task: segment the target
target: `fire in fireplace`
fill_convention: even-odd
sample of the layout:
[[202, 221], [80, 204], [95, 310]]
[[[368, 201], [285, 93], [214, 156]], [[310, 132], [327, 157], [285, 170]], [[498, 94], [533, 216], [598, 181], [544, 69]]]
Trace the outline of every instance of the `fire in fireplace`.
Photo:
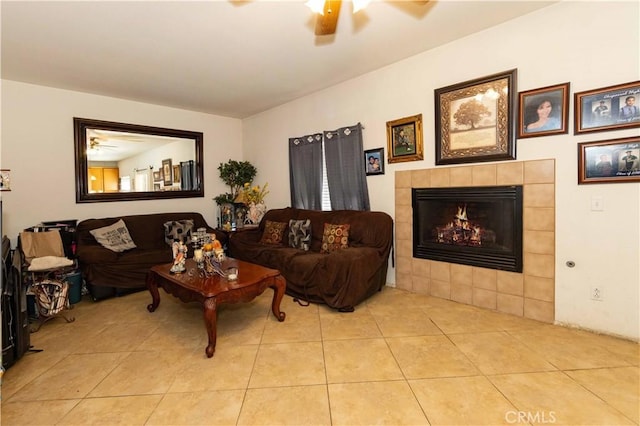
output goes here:
[[488, 187], [442, 188], [416, 188], [412, 190], [413, 222], [413, 253], [414, 257], [517, 272], [522, 272], [522, 186], [494, 186]]

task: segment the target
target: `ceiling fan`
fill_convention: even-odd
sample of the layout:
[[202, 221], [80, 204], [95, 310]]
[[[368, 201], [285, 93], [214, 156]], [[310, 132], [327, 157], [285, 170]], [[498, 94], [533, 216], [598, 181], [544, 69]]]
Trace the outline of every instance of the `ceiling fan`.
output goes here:
[[[330, 35], [335, 33], [342, 3], [342, 0], [308, 0], [305, 4], [314, 12], [318, 14], [316, 20], [315, 35]], [[372, 1], [370, 0], [352, 0], [353, 4], [353, 12], [354, 14], [363, 9]], [[414, 3], [421, 4], [426, 4], [430, 0], [413, 0]]]
[[97, 137], [90, 137], [89, 144], [89, 149], [92, 150], [98, 150], [101, 148], [118, 148], [114, 145], [106, 145], [100, 142], [100, 139]]

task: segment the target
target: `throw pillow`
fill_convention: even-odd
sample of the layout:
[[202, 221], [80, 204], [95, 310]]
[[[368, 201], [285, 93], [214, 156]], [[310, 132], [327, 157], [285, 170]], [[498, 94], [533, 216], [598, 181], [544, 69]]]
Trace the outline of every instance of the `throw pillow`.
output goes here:
[[191, 238], [193, 230], [194, 225], [194, 221], [191, 219], [186, 219], [182, 220], [174, 221], [169, 221], [164, 223], [165, 235], [165, 241], [170, 247], [175, 240], [181, 241], [186, 244], [191, 242]]
[[121, 219], [113, 224], [108, 226], [91, 230], [90, 233], [95, 237], [96, 241], [106, 248], [115, 252], [122, 252], [137, 247], [133, 241], [123, 220]]
[[343, 249], [348, 248], [348, 241], [350, 224], [334, 224], [324, 223], [324, 229], [321, 249], [321, 253], [329, 253]]
[[287, 223], [283, 222], [276, 222], [267, 220], [265, 226], [260, 242], [264, 244], [281, 244]]
[[311, 224], [310, 219], [302, 220], [297, 220], [291, 219], [289, 222], [289, 231], [288, 236], [289, 242], [289, 246], [295, 248], [307, 251], [309, 250], [311, 238]]

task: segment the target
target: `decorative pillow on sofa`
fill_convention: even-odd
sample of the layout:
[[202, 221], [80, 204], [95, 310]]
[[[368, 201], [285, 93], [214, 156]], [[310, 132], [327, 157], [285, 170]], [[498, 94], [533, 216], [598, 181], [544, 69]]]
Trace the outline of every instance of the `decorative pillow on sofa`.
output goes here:
[[281, 244], [283, 239], [284, 233], [287, 223], [285, 222], [275, 222], [267, 219], [265, 226], [260, 242], [264, 244]]
[[324, 229], [321, 249], [321, 253], [331, 253], [331, 252], [343, 249], [348, 248], [348, 241], [350, 224], [334, 224], [324, 223]]
[[307, 251], [309, 250], [311, 238], [311, 224], [310, 219], [302, 220], [297, 220], [291, 219], [289, 222], [289, 230], [288, 234], [289, 246], [295, 248]]
[[165, 235], [165, 241], [170, 247], [175, 240], [181, 241], [186, 244], [190, 242], [194, 225], [194, 221], [191, 219], [182, 219], [184, 220], [172, 221], [168, 221], [164, 223]]
[[133, 241], [123, 220], [121, 219], [113, 224], [108, 226], [91, 230], [90, 233], [95, 237], [96, 241], [106, 248], [115, 252], [122, 252], [137, 247]]

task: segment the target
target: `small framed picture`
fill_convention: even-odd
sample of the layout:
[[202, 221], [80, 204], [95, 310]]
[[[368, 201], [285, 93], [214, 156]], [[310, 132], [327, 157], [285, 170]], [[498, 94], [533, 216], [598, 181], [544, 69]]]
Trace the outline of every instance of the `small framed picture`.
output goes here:
[[455, 164], [507, 160], [515, 160], [516, 87], [517, 69], [507, 71], [441, 88], [435, 90], [435, 131], [436, 165]]
[[566, 83], [555, 85], [528, 91], [519, 92], [519, 115], [518, 138], [523, 138], [543, 136], [568, 133], [569, 101], [569, 93], [570, 83]]
[[632, 137], [603, 141], [578, 143], [578, 184], [603, 183], [640, 182], [640, 137]]
[[423, 141], [422, 114], [412, 116], [387, 122], [387, 144], [389, 155], [389, 163], [423, 160]]
[[628, 83], [575, 93], [575, 119], [574, 134], [613, 130], [640, 127], [640, 81]]
[[173, 183], [180, 183], [181, 173], [181, 167], [178, 163], [178, 165], [173, 165]]
[[377, 149], [364, 150], [364, 155], [366, 167], [366, 175], [384, 175], [384, 148], [377, 148]]
[[170, 159], [164, 159], [166, 160], [162, 160], [162, 168], [163, 182], [164, 186], [171, 186], [173, 182], [172, 177], [172, 160]]
[[8, 169], [0, 169], [0, 191], [11, 191], [11, 181], [10, 170]]
[[153, 178], [154, 182], [159, 182], [163, 180], [162, 173], [162, 171], [161, 170], [153, 172]]

